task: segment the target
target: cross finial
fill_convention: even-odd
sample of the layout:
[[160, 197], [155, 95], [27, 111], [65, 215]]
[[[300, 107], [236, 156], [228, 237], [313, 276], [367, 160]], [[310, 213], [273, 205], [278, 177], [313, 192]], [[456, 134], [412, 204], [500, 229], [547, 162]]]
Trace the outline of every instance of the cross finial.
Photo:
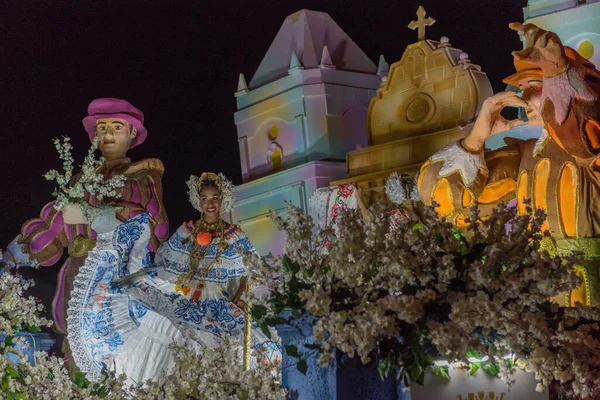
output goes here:
[[420, 5], [416, 13], [419, 18], [415, 21], [411, 21], [408, 27], [413, 30], [417, 29], [418, 33], [418, 41], [421, 41], [425, 39], [425, 27], [433, 25], [436, 21], [430, 17], [425, 18], [426, 13], [425, 9]]

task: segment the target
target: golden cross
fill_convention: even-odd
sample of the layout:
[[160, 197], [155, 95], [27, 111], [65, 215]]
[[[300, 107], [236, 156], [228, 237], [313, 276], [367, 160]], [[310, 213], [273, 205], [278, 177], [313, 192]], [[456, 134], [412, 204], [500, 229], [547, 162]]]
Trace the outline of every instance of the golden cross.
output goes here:
[[421, 41], [425, 39], [425, 27], [433, 25], [436, 21], [430, 17], [425, 18], [426, 13], [425, 9], [420, 5], [416, 13], [419, 18], [415, 21], [411, 21], [408, 27], [413, 30], [418, 29], [418, 41]]

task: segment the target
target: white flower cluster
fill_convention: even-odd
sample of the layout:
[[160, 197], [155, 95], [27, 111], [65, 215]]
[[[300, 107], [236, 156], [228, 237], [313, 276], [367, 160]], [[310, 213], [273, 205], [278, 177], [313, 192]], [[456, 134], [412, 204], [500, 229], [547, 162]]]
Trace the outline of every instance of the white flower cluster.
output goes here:
[[[160, 400], [213, 399], [248, 400], [253, 399], [280, 400], [285, 398], [286, 392], [281, 386], [280, 380], [273, 375], [273, 368], [279, 368], [279, 365], [259, 363], [255, 369], [244, 371], [240, 362], [243, 351], [240, 345], [227, 339], [220, 348], [200, 348], [200, 355], [194, 345], [175, 346], [175, 365], [172, 372], [158, 380], [152, 380], [136, 386], [127, 386], [125, 375], [115, 376], [111, 371], [106, 371], [103, 379], [98, 383], [90, 383], [80, 372], [75, 380], [70, 376], [63, 359], [48, 355], [46, 352], [36, 352], [36, 366], [30, 365], [23, 354], [11, 347], [0, 344], [0, 380], [7, 383], [0, 388], [0, 399], [3, 393], [13, 398], [30, 399], [69, 400], [130, 400], [137, 399]], [[19, 359], [17, 364], [7, 357], [8, 352], [16, 355]], [[258, 349], [254, 354], [259, 357], [265, 355]]]
[[[275, 217], [276, 226], [285, 231], [287, 240], [283, 256], [250, 260], [259, 274], [261, 283], [270, 286], [269, 298], [255, 298], [253, 303], [281, 310], [281, 304], [316, 317], [313, 329], [315, 342], [320, 345], [319, 360], [324, 366], [330, 362], [336, 349], [353, 357], [358, 355], [365, 364], [375, 357], [381, 365], [397, 368], [412, 382], [422, 382], [424, 371], [431, 366], [432, 358], [444, 358], [451, 362], [468, 362], [467, 353], [477, 352], [498, 366], [508, 384], [514, 364], [503, 359], [505, 354], [514, 354], [537, 378], [542, 389], [554, 380], [560, 382], [566, 394], [590, 398], [600, 397], [600, 365], [597, 355], [600, 350], [600, 311], [589, 307], [561, 308], [550, 299], [581, 284], [570, 267], [582, 261], [576, 256], [553, 258], [538, 249], [544, 216], [539, 213], [534, 217], [517, 217], [514, 208], [497, 210], [482, 223], [475, 210], [468, 231], [462, 232], [452, 225], [440, 220], [432, 209], [427, 209], [418, 224], [403, 220], [391, 233], [383, 205], [379, 204], [371, 208], [377, 218], [361, 223], [355, 210], [344, 210], [338, 219], [338, 229], [312, 235], [312, 220], [295, 207], [288, 207], [286, 218]], [[331, 240], [323, 247], [313, 245], [322, 243], [323, 236]]]
[[[62, 358], [50, 356], [45, 352], [35, 352], [36, 364], [32, 366], [23, 354], [14, 348], [5, 346], [0, 349], [0, 380], [4, 383], [0, 389], [0, 398], [25, 399], [72, 400], [97, 400], [104, 399], [111, 400], [132, 399], [124, 389], [124, 376], [118, 378], [111, 374], [107, 374], [106, 380], [101, 385], [92, 385], [87, 380], [80, 378], [78, 384], [72, 380]], [[7, 357], [10, 352], [19, 359], [16, 363]]]
[[[146, 386], [139, 388], [132, 392], [133, 397], [156, 400], [169, 399], [176, 400], [191, 399], [252, 399], [279, 400], [285, 398], [286, 392], [281, 386], [279, 379], [272, 371], [280, 371], [280, 363], [268, 364], [259, 361], [255, 368], [246, 371], [242, 370], [243, 348], [234, 339], [225, 338], [220, 347], [213, 348], [205, 347], [198, 349], [196, 343], [190, 343], [180, 346], [175, 346], [175, 367], [171, 373], [157, 382], [147, 382]], [[259, 360], [265, 359], [264, 350], [254, 350], [254, 355]]]
[[400, 176], [395, 172], [389, 175], [386, 181], [385, 190], [387, 197], [395, 204], [401, 205], [405, 200], [418, 201], [420, 200], [417, 188], [416, 180], [404, 174]]
[[125, 186], [126, 177], [121, 174], [113, 176], [107, 179], [98, 171], [105, 161], [103, 157], [96, 159], [94, 154], [98, 147], [98, 139], [95, 137], [81, 167], [81, 172], [76, 182], [71, 185], [71, 180], [73, 176], [73, 167], [72, 146], [68, 137], [64, 137], [62, 142], [58, 139], [54, 139], [54, 144], [59, 156], [63, 163], [64, 174], [61, 174], [57, 171], [53, 169], [49, 171], [44, 175], [45, 179], [52, 181], [56, 181], [57, 187], [52, 195], [56, 197], [54, 208], [60, 210], [68, 203], [77, 203], [81, 206], [85, 216], [89, 220], [93, 219], [94, 212], [85, 199], [86, 193], [92, 196], [95, 196], [96, 200], [101, 200], [105, 197], [110, 198], [116, 198], [120, 197], [119, 190]]
[[43, 309], [43, 305], [39, 303], [32, 297], [25, 297], [23, 292], [29, 288], [32, 283], [23, 279], [18, 275], [13, 275], [7, 268], [0, 271], [0, 333], [10, 335], [15, 331], [19, 331], [30, 327], [51, 326], [52, 322], [38, 315]]

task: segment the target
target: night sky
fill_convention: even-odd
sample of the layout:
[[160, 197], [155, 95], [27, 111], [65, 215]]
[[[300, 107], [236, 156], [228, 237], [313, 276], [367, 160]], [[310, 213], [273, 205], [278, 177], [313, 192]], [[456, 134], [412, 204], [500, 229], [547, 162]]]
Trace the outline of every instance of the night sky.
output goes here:
[[[495, 91], [503, 90], [502, 78], [512, 73], [511, 51], [521, 47], [518, 36], [506, 27], [510, 21], [522, 21], [522, 9], [527, 0], [426, 0], [378, 1], [342, 0], [305, 1], [282, 0], [260, 1], [106, 1], [39, 1], [7, 0], [1, 8], [0, 49], [2, 138], [0, 168], [2, 174], [0, 204], [0, 247], [5, 247], [18, 233], [22, 223], [38, 214], [44, 204], [51, 200], [52, 185], [41, 177], [48, 169], [61, 167], [51, 139], [65, 135], [72, 137], [77, 162], [81, 161], [90, 144], [80, 120], [87, 115], [88, 102], [99, 97], [117, 97], [127, 99], [144, 112], [149, 133], [146, 142], [128, 154], [134, 161], [149, 157], [160, 157], [166, 168], [163, 182], [164, 198], [173, 232], [182, 221], [198, 217], [187, 201], [185, 182], [190, 174], [209, 170], [222, 172], [237, 184], [241, 182], [236, 129], [232, 118], [236, 108], [234, 96], [239, 73], [243, 72], [249, 82], [286, 16], [304, 8], [328, 13], [376, 64], [381, 53], [390, 64], [400, 59], [407, 45], [416, 41], [417, 33], [407, 28], [420, 3], [437, 22], [427, 29], [427, 38], [438, 40], [442, 36], [448, 36], [452, 45], [468, 53], [473, 63], [481, 65], [489, 77]], [[44, 285], [54, 286], [48, 271], [43, 274]]]

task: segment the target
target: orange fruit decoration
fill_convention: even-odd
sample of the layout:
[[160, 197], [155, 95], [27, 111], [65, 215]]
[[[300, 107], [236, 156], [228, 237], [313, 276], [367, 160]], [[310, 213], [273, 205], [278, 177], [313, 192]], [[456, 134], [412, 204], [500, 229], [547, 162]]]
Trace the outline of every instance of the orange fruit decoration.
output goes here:
[[207, 232], [200, 232], [197, 236], [197, 238], [196, 239], [198, 244], [202, 246], [206, 246], [211, 243], [212, 238], [211, 234]]

